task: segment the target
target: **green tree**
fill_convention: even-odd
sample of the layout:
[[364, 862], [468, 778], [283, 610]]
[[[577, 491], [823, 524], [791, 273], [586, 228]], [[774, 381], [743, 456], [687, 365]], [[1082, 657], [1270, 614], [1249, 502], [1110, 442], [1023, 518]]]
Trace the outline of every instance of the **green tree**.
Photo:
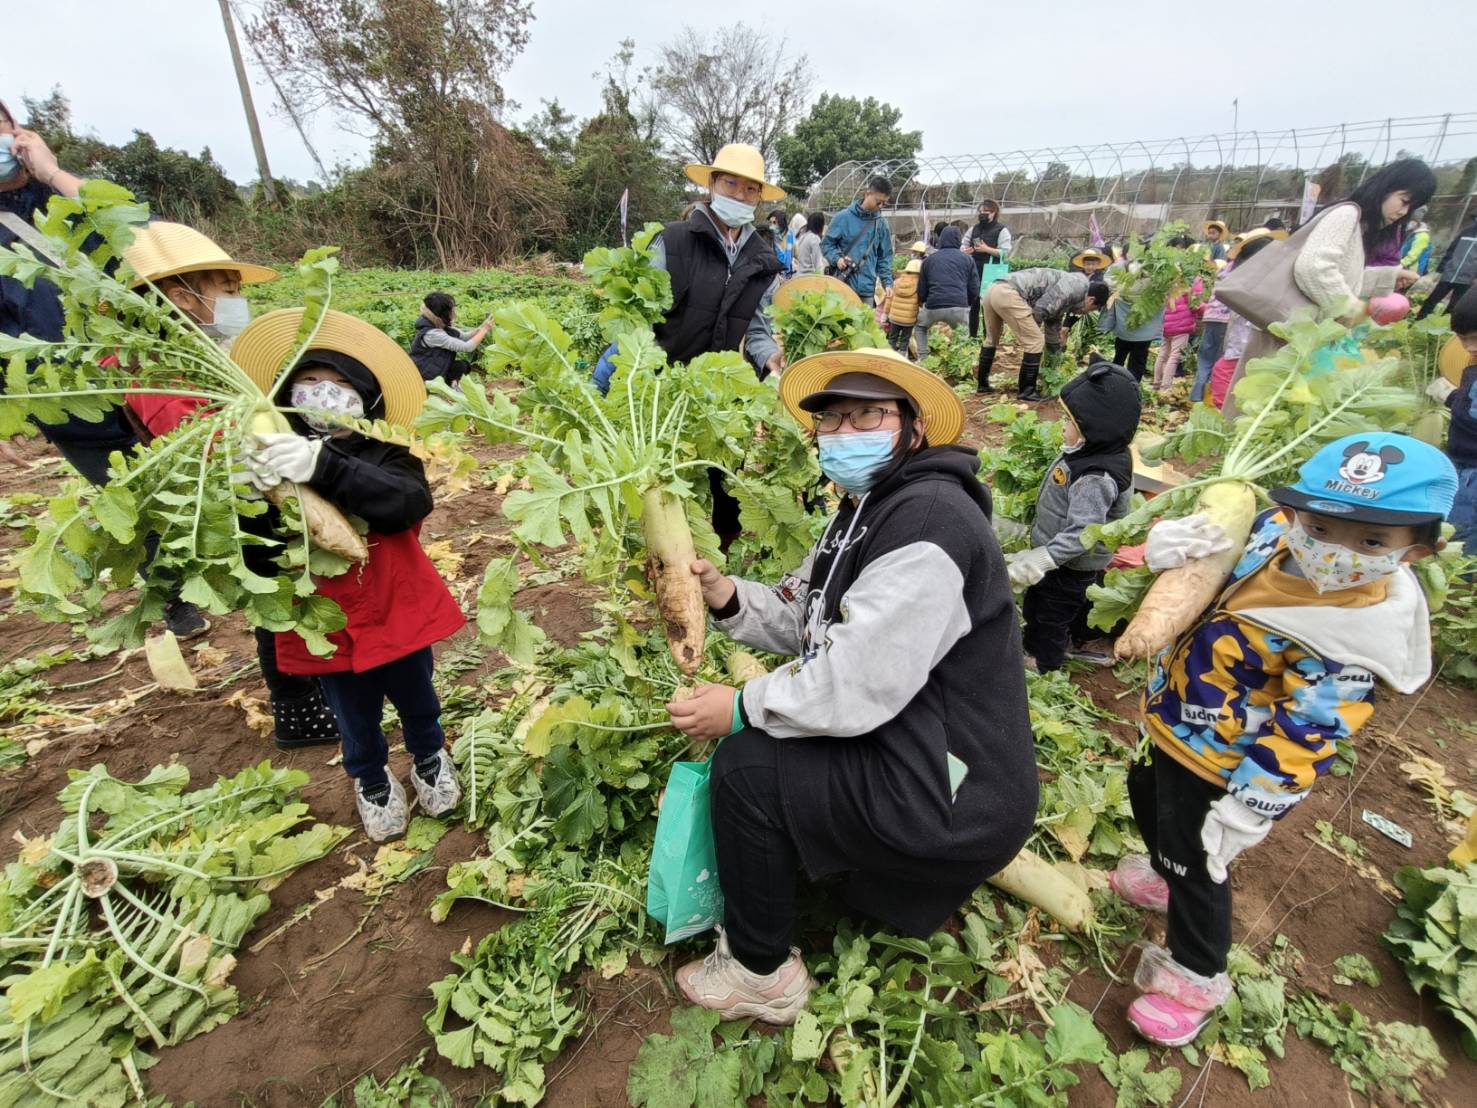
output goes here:
[[789, 190], [802, 192], [833, 168], [847, 161], [893, 160], [904, 161], [914, 157], [922, 145], [922, 131], [904, 131], [899, 128], [900, 110], [869, 96], [864, 100], [823, 93], [805, 118], [795, 125], [793, 132], [779, 139], [778, 150], [783, 182]]

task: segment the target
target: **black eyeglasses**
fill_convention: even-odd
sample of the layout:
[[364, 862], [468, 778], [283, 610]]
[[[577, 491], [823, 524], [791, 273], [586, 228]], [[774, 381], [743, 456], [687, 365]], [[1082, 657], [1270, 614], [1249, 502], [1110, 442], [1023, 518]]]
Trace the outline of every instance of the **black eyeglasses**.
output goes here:
[[899, 409], [868, 406], [853, 410], [848, 413], [825, 410], [812, 413], [812, 422], [817, 431], [823, 433], [832, 433], [839, 430], [844, 422], [849, 422], [852, 427], [859, 431], [875, 430], [881, 427], [887, 417], [900, 415]]

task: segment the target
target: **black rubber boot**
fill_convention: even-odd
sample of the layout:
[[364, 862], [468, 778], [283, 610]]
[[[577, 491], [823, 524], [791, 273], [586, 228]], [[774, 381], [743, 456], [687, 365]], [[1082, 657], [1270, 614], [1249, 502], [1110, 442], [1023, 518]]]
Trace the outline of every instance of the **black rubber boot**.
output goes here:
[[1048, 399], [1036, 390], [1042, 356], [1040, 352], [1023, 354], [1019, 375], [1017, 400], [1032, 403], [1041, 402]]
[[272, 698], [271, 706], [275, 723], [274, 742], [279, 749], [289, 750], [307, 746], [340, 743], [340, 734], [333, 713], [315, 682], [311, 691], [300, 696]]
[[997, 348], [982, 346], [980, 351], [977, 374], [977, 392], [988, 393], [995, 391], [989, 380]]

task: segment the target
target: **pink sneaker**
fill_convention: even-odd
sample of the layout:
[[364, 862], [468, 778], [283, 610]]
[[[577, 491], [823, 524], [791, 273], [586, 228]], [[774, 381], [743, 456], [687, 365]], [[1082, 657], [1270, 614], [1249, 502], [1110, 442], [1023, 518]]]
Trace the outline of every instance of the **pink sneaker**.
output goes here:
[[1108, 880], [1111, 888], [1120, 898], [1133, 905], [1160, 913], [1167, 912], [1169, 896], [1168, 884], [1153, 869], [1148, 857], [1144, 855], [1127, 855], [1122, 858], [1114, 871], [1110, 872]]
[[750, 1017], [775, 1025], [792, 1025], [806, 1004], [815, 984], [808, 974], [798, 949], [792, 948], [788, 959], [770, 974], [755, 974], [742, 965], [731, 953], [726, 934], [718, 927], [718, 940], [714, 952], [702, 960], [689, 963], [678, 970], [675, 976], [679, 989], [688, 1000], [707, 1009], [716, 1010], [726, 1020]]
[[1227, 999], [1231, 990], [1230, 977], [1224, 973], [1208, 978], [1178, 964], [1166, 948], [1149, 943], [1145, 947], [1133, 981], [1144, 993], [1129, 1006], [1128, 1018], [1137, 1031], [1148, 1040], [1166, 1046], [1181, 1046], [1193, 1040], [1209, 1021], [1215, 1009]]

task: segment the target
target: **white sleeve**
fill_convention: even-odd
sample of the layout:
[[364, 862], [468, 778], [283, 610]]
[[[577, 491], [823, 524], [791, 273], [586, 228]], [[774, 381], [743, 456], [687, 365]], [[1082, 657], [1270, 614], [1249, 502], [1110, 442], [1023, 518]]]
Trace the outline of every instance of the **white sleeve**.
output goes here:
[[1326, 212], [1311, 230], [1294, 264], [1294, 278], [1299, 289], [1309, 297], [1325, 315], [1334, 316], [1342, 315], [1352, 309], [1357, 292], [1350, 287], [1343, 273], [1343, 264], [1347, 251], [1358, 241], [1360, 212], [1356, 205], [1345, 205]]
[[742, 693], [744, 713], [750, 724], [778, 738], [826, 736], [846, 737], [867, 734], [898, 715], [925, 685], [933, 668], [972, 627], [963, 596], [964, 580], [961, 570], [941, 547], [921, 540], [887, 553], [868, 564], [841, 599], [840, 618], [827, 627], [824, 642], [814, 644], [815, 653], [746, 683]]
[[431, 328], [426, 331], [425, 338], [425, 344], [430, 347], [445, 349], [460, 353], [474, 352], [478, 346], [469, 340], [453, 337], [445, 330], [438, 328]]
[[1389, 294], [1395, 290], [1396, 278], [1400, 271], [1399, 267], [1366, 267], [1363, 272], [1360, 293], [1361, 298], [1367, 298]]
[[807, 556], [801, 566], [772, 586], [731, 576], [739, 603], [739, 612], [730, 618], [713, 620], [716, 627], [738, 642], [777, 654], [794, 655], [800, 652], [813, 554]]
[[997, 246], [1000, 252], [997, 260], [1004, 260], [1010, 253], [1012, 245], [1012, 237], [1008, 228], [1003, 228], [997, 241]]

